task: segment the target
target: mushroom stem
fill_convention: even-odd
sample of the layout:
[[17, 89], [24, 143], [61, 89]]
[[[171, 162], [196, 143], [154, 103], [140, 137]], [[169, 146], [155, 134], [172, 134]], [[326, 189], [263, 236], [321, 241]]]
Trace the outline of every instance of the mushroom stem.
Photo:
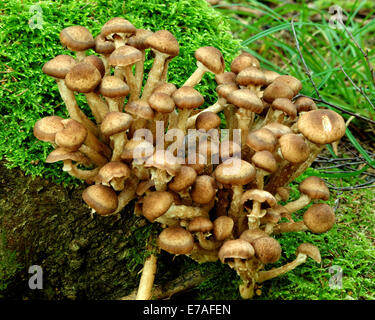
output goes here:
[[310, 203], [311, 199], [308, 195], [304, 194], [302, 194], [297, 200], [287, 203], [287, 204], [283, 206], [291, 213], [295, 212], [303, 208]]
[[249, 132], [252, 126], [254, 119], [254, 113], [244, 108], [238, 108], [236, 115], [235, 113], [238, 123], [238, 127], [241, 131], [241, 142], [243, 149], [246, 145], [246, 139]]
[[158, 191], [166, 191], [167, 187], [167, 183], [172, 179], [172, 177], [168, 177], [167, 172], [164, 170], [159, 169], [155, 168], [151, 168], [151, 179], [154, 181], [155, 185], [155, 189]]
[[86, 56], [85, 51], [76, 51], [75, 53], [76, 55], [76, 59], [79, 61], [77, 62], [81, 62]]
[[123, 71], [125, 75], [126, 81], [129, 86], [130, 92], [128, 103], [133, 101], [138, 100], [139, 95], [138, 88], [135, 77], [132, 70], [132, 65], [128, 66], [126, 66], [121, 68]]
[[134, 176], [131, 177], [127, 179], [127, 187], [122, 190], [118, 196], [118, 206], [113, 215], [118, 213], [132, 200], [136, 197], [136, 191], [137, 185], [139, 180]]
[[309, 229], [307, 227], [302, 220], [297, 222], [284, 222], [279, 224], [275, 226], [272, 232], [272, 234], [278, 234], [288, 232], [292, 232], [305, 231]]
[[73, 91], [69, 89], [66, 85], [64, 80], [60, 79], [56, 79], [56, 80], [60, 94], [67, 108], [68, 113], [69, 117], [81, 123], [94, 135], [98, 135], [99, 131], [98, 127], [80, 110], [76, 101]]
[[155, 54], [155, 58], [151, 69], [148, 75], [148, 78], [143, 90], [141, 100], [147, 101], [148, 99], [151, 95], [155, 87], [159, 81], [161, 77], [164, 67], [164, 63], [165, 61], [168, 57], [168, 55], [157, 51], [158, 50], [154, 50]]
[[77, 168], [77, 164], [73, 164], [71, 160], [64, 160], [63, 163], [64, 163], [63, 170], [72, 176], [82, 180], [86, 180], [90, 183], [92, 183], [95, 177], [98, 173], [100, 169], [99, 167], [95, 168], [91, 170], [84, 170]]
[[172, 204], [170, 208], [168, 210], [162, 217], [166, 218], [177, 219], [192, 219], [196, 217], [209, 217], [208, 214], [207, 208], [201, 207], [195, 207], [183, 205], [178, 205]]
[[306, 262], [307, 256], [306, 254], [300, 253], [299, 252], [296, 259], [278, 268], [274, 268], [270, 270], [266, 271], [260, 271], [258, 274], [258, 278], [256, 282], [261, 283], [267, 280], [274, 278], [294, 269], [305, 262]]
[[185, 82], [182, 86], [189, 86], [193, 87], [197, 85], [201, 80], [203, 76], [206, 72], [206, 70], [198, 66], [194, 72], [191, 75]]
[[181, 130], [184, 134], [186, 134], [187, 122], [189, 117], [191, 113], [191, 109], [180, 109], [179, 114], [178, 112], [177, 124], [177, 128]]
[[202, 232], [198, 232], [196, 235], [200, 246], [204, 249], [207, 250], [215, 250], [219, 248], [221, 246], [222, 242], [220, 241], [208, 240]]
[[94, 164], [100, 167], [107, 163], [108, 162], [107, 158], [106, 158], [99, 153], [95, 150], [89, 146], [85, 144], [82, 144], [79, 149], [79, 151], [80, 151], [86, 155]]
[[135, 80], [137, 87], [136, 95], [136, 99], [138, 99], [139, 98], [142, 87], [143, 80], [144, 74], [144, 70], [145, 54], [145, 50], [140, 50], [142, 54], [142, 59], [136, 62], [135, 67]]
[[211, 112], [217, 113], [223, 110], [224, 110], [225, 105], [226, 101], [225, 99], [219, 98], [214, 104], [204, 109], [198, 113], [194, 115], [189, 117], [186, 124], [186, 128], [190, 128], [194, 127], [195, 123], [197, 117], [204, 112], [210, 111]]
[[94, 92], [90, 92], [85, 94], [86, 99], [89, 106], [95, 119], [97, 124], [100, 124], [108, 112], [108, 107], [106, 103], [95, 93]]
[[154, 283], [155, 275], [157, 267], [157, 259], [156, 255], [152, 254], [146, 259], [146, 260], [144, 264], [142, 274], [139, 285], [137, 293], [136, 300], [150, 300], [151, 298], [153, 283]]
[[233, 193], [232, 198], [232, 199], [228, 213], [228, 216], [232, 218], [236, 226], [238, 221], [242, 215], [242, 209], [241, 198], [243, 191], [243, 186], [241, 185], [233, 185], [232, 188]]
[[127, 142], [127, 138], [126, 131], [122, 131], [124, 132], [120, 132], [111, 136], [110, 135], [110, 139], [113, 143], [113, 150], [112, 154], [111, 161], [121, 161], [121, 155], [125, 145]]
[[218, 251], [216, 250], [206, 250], [202, 248], [196, 243], [195, 243], [192, 251], [188, 254], [190, 258], [194, 260], [199, 263], [214, 262], [218, 261]]

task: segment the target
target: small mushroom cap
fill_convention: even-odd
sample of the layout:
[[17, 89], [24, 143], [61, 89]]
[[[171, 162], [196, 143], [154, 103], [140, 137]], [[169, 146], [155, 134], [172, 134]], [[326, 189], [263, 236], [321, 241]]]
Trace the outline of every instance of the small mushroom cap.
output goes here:
[[86, 63], [82, 62], [77, 64], [67, 73], [65, 78], [65, 82], [68, 88], [74, 91], [85, 93], [92, 92], [100, 83], [101, 79], [101, 75], [99, 71], [96, 67], [91, 64]]
[[221, 241], [226, 239], [231, 236], [233, 230], [234, 224], [234, 223], [233, 219], [227, 216], [221, 216], [217, 218], [216, 218], [213, 223], [213, 230], [214, 236], [216, 240]]
[[165, 170], [169, 175], [173, 176], [177, 175], [180, 171], [181, 170], [181, 166], [180, 159], [174, 156], [171, 151], [165, 150], [156, 150], [152, 156], [147, 159], [144, 165], [146, 167], [153, 167], [161, 170]]
[[168, 252], [168, 253], [177, 255], [180, 254], [189, 254], [193, 249], [194, 245], [194, 241], [193, 237], [190, 232], [181, 227], [168, 227], [161, 232], [157, 240], [158, 246], [162, 249]]
[[277, 139], [276, 138], [270, 130], [265, 128], [260, 128], [260, 129], [249, 132], [246, 139], [246, 144], [252, 149], [256, 151], [259, 151], [266, 150], [270, 152], [274, 152], [276, 148], [277, 143]]
[[322, 233], [330, 230], [333, 226], [335, 222], [335, 215], [333, 209], [328, 205], [324, 203], [317, 203], [319, 204], [314, 204], [304, 213], [303, 220], [304, 223], [311, 232], [316, 233]]
[[204, 217], [194, 217], [189, 223], [188, 227], [188, 231], [192, 233], [198, 232], [202, 232], [205, 233], [211, 231], [213, 228], [213, 223], [208, 218]]
[[247, 201], [251, 200], [252, 201], [256, 201], [260, 203], [264, 203], [267, 202], [270, 207], [276, 206], [277, 202], [275, 198], [272, 194], [267, 191], [260, 189], [251, 189], [244, 192], [241, 197], [241, 203], [243, 204]]
[[302, 89], [302, 85], [301, 81], [294, 77], [289, 75], [282, 75], [273, 80], [276, 82], [283, 82], [289, 86], [292, 89], [293, 93], [294, 96], [298, 94], [298, 92]]
[[92, 35], [88, 29], [82, 26], [72, 26], [63, 29], [60, 33], [60, 40], [63, 45], [72, 51], [83, 51], [94, 47], [95, 43], [94, 39]]
[[162, 93], [166, 94], [170, 96], [177, 90], [176, 86], [172, 83], [163, 83], [159, 85], [154, 89], [153, 93]]
[[123, 18], [119, 17], [114, 17], [105, 23], [102, 28], [100, 33], [102, 37], [109, 39], [113, 39], [113, 35], [115, 34], [120, 35], [125, 34], [129, 36], [135, 33], [136, 29], [133, 24], [132, 24], [127, 20]]
[[296, 251], [296, 255], [298, 255], [300, 253], [306, 254], [307, 256], [311, 258], [318, 263], [321, 263], [321, 259], [320, 250], [316, 246], [309, 243], [304, 243], [299, 245]]
[[153, 34], [153, 32], [149, 30], [141, 29], [137, 29], [134, 35], [128, 39], [128, 45], [132, 46], [138, 49], [139, 50], [144, 50], [148, 48], [150, 48], [149, 47], [146, 42], [146, 39]]
[[293, 120], [297, 115], [297, 111], [295, 106], [289, 99], [285, 98], [277, 98], [272, 102], [271, 106], [274, 110], [278, 110], [283, 112], [286, 115], [292, 118]]
[[247, 67], [239, 72], [236, 78], [237, 85], [238, 84], [244, 86], [253, 85], [257, 86], [261, 86], [265, 84], [266, 80], [262, 70], [259, 69], [254, 67]]
[[310, 147], [302, 136], [291, 133], [283, 135], [279, 139], [280, 149], [284, 159], [292, 163], [300, 163], [304, 161], [309, 157], [310, 153]]
[[314, 143], [323, 145], [324, 144], [328, 144], [338, 140], [342, 138], [345, 133], [346, 129], [345, 122], [341, 115], [333, 111], [324, 109], [315, 110], [309, 111], [299, 116], [297, 123], [298, 129], [307, 139]]
[[207, 131], [207, 132], [211, 129], [219, 127], [221, 123], [221, 120], [219, 116], [215, 113], [210, 111], [205, 111], [200, 113], [196, 119], [195, 124], [196, 129], [199, 130], [201, 129]]
[[189, 187], [193, 184], [197, 177], [197, 173], [196, 172], [193, 168], [186, 166], [182, 165], [180, 170], [179, 173], [175, 176], [173, 178], [168, 184], [168, 188], [173, 191], [175, 192], [179, 192]]
[[292, 217], [291, 218], [291, 214], [288, 210], [288, 209], [281, 205], [277, 204], [271, 208], [267, 208], [266, 211], [267, 212], [266, 215], [268, 214], [272, 215], [269, 219], [265, 218], [268, 220], [278, 219], [285, 218], [289, 220], [290, 221]]
[[99, 34], [95, 39], [95, 52], [106, 55], [110, 54], [116, 49], [115, 46], [114, 42], [106, 40], [103, 36]]
[[273, 82], [276, 78], [280, 76], [280, 74], [274, 71], [270, 70], [263, 70], [263, 72], [266, 82], [265, 80], [265, 85], [267, 85], [267, 86]]
[[103, 134], [104, 135], [108, 137], [117, 133], [125, 131], [129, 129], [133, 121], [133, 120], [132, 116], [126, 113], [114, 111], [112, 112], [108, 112], [104, 118], [100, 126], [100, 129]]
[[43, 73], [44, 73], [55, 78], [62, 79], [64, 79], [67, 73], [77, 64], [76, 60], [72, 57], [68, 55], [59, 55], [44, 64], [42, 69]]
[[136, 118], [141, 118], [149, 120], [152, 120], [154, 117], [154, 112], [152, 108], [150, 107], [149, 103], [143, 100], [135, 100], [125, 105], [125, 111], [130, 114], [134, 116]]
[[168, 113], [172, 112], [175, 108], [175, 103], [173, 99], [168, 94], [160, 92], [155, 92], [149, 97], [148, 102], [151, 108], [155, 111], [161, 113]]
[[105, 76], [102, 80], [100, 86], [100, 92], [103, 96], [107, 97], [112, 98], [124, 97], [128, 95], [130, 91], [129, 86], [122, 80], [118, 77], [112, 76]]
[[82, 196], [83, 199], [88, 206], [96, 211], [99, 215], [108, 215], [114, 212], [117, 208], [118, 204], [118, 200], [117, 196], [115, 192], [112, 188], [99, 184], [95, 184], [90, 186], [83, 191]]
[[267, 236], [263, 237], [261, 237], [253, 241], [252, 244], [255, 251], [255, 254], [256, 258], [260, 260], [260, 262], [264, 264], [268, 264], [277, 262], [280, 258], [281, 254], [281, 247], [278, 241], [271, 237]]
[[294, 104], [296, 108], [298, 113], [317, 109], [317, 107], [315, 103], [311, 98], [305, 97], [302, 96], [302, 97], [297, 98], [294, 102]]
[[218, 93], [219, 97], [223, 97], [223, 98], [227, 99], [229, 95], [230, 94], [234, 91], [239, 90], [239, 88], [236, 83], [232, 82], [234, 83], [227, 83], [219, 84], [216, 88], [216, 92]]
[[129, 167], [125, 164], [119, 161], [112, 161], [107, 163], [102, 167], [101, 167], [98, 173], [99, 178], [102, 183], [105, 184], [109, 184], [112, 179], [115, 178], [123, 178], [127, 179], [131, 175], [131, 171]]
[[123, 160], [144, 159], [150, 157], [154, 152], [154, 148], [153, 144], [145, 140], [139, 139], [131, 139], [125, 144], [124, 149], [121, 155], [121, 159]]
[[302, 193], [307, 194], [310, 198], [315, 199], [317, 199], [328, 200], [330, 196], [330, 193], [328, 188], [323, 179], [320, 178], [315, 176], [310, 176], [300, 183], [299, 187], [299, 191]]
[[149, 193], [144, 197], [142, 211], [144, 217], [151, 222], [152, 222], [159, 217], [166, 213], [172, 204], [174, 199], [173, 195], [169, 192], [165, 191], [155, 191]]
[[39, 140], [47, 142], [51, 142], [54, 143], [55, 141], [55, 136], [57, 132], [65, 128], [62, 122], [60, 122], [64, 119], [58, 116], [48, 116], [38, 120], [35, 124], [33, 128], [33, 133], [35, 137]]
[[82, 124], [75, 120], [71, 119], [65, 119], [60, 122], [64, 125], [64, 128], [56, 133], [55, 138], [55, 142], [58, 146], [63, 147], [70, 150], [78, 150], [83, 143], [86, 139], [88, 132], [86, 128]]
[[206, 175], [201, 175], [196, 178], [191, 191], [191, 197], [194, 202], [200, 204], [207, 204], [211, 202], [214, 198], [216, 194], [216, 187], [215, 180], [213, 177]]
[[102, 78], [105, 74], [105, 67], [103, 61], [98, 56], [94, 55], [88, 55], [90, 56], [86, 56], [82, 61], [83, 63], [87, 63], [92, 65], [97, 68]]
[[258, 60], [252, 55], [251, 54], [246, 52], [242, 52], [240, 55], [233, 59], [233, 60], [230, 67], [231, 71], [237, 74], [242, 70], [248, 67], [251, 67], [260, 68], [260, 64]]
[[278, 187], [276, 190], [277, 194], [281, 197], [281, 200], [286, 201], [288, 201], [290, 194], [290, 189], [286, 187]]
[[261, 113], [263, 110], [263, 104], [262, 102], [256, 94], [256, 93], [251, 90], [247, 89], [239, 89], [230, 93], [227, 97], [228, 102], [231, 103], [237, 107], [246, 109], [251, 110], [251, 112], [257, 113]]
[[146, 44], [151, 48], [160, 52], [168, 55], [173, 57], [178, 55], [179, 53], [179, 45], [176, 39], [173, 35], [173, 34], [166, 30], [159, 30], [154, 33], [145, 40]]
[[244, 240], [250, 243], [254, 242], [256, 239], [267, 236], [269, 235], [264, 231], [260, 229], [248, 229], [244, 231], [243, 231], [240, 236], [240, 239]]
[[224, 73], [216, 74], [215, 76], [215, 80], [218, 85], [231, 83], [235, 83], [236, 81], [236, 77], [237, 75], [233, 72], [222, 72]]
[[172, 97], [176, 105], [179, 109], [190, 109], [197, 108], [200, 106], [204, 103], [204, 99], [202, 95], [196, 90], [192, 87], [188, 86], [183, 86], [175, 91], [172, 95]]
[[202, 47], [197, 49], [194, 54], [195, 58], [214, 74], [219, 74], [223, 73], [225, 68], [225, 64], [224, 59], [222, 54], [217, 48], [210, 46], [205, 46], [207, 47]]
[[262, 128], [264, 128], [270, 130], [274, 135], [278, 140], [282, 135], [290, 133], [292, 133], [292, 130], [287, 126], [277, 122], [272, 122], [267, 124]]
[[54, 163], [59, 161], [68, 160], [72, 160], [82, 164], [86, 164], [86, 165], [90, 164], [90, 161], [82, 152], [78, 151], [72, 151], [68, 149], [60, 147], [52, 151], [47, 157], [45, 161], [47, 163]]
[[217, 166], [214, 172], [215, 179], [219, 182], [225, 185], [243, 185], [247, 184], [253, 180], [256, 175], [256, 171], [253, 165], [246, 161], [241, 159], [228, 159]]
[[255, 153], [251, 159], [253, 164], [258, 168], [260, 168], [267, 172], [271, 173], [277, 170], [277, 162], [275, 158], [272, 154], [272, 153], [266, 150], [262, 150], [264, 151], [259, 151]]
[[141, 51], [133, 47], [126, 45], [120, 47], [113, 51], [109, 57], [108, 61], [109, 65], [114, 66], [125, 67], [133, 64], [141, 60], [143, 56]]
[[218, 256], [221, 262], [224, 263], [228, 262], [228, 260], [235, 259], [242, 259], [246, 260], [252, 258], [254, 255], [254, 249], [252, 245], [248, 242], [242, 239], [237, 239], [233, 240], [229, 240], [225, 241], [223, 245], [221, 247], [218, 253]]
[[293, 91], [285, 82], [281, 81], [277, 81], [275, 80], [264, 90], [263, 94], [263, 98], [266, 102], [271, 103], [276, 99], [279, 98], [286, 98], [290, 100], [292, 99], [294, 95]]

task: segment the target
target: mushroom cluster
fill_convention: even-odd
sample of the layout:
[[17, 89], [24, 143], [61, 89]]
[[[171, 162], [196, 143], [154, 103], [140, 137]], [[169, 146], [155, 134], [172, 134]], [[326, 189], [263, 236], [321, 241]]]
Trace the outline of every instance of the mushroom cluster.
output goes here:
[[[319, 177], [308, 177], [299, 186], [301, 198], [290, 202], [288, 184], [302, 174], [312, 163], [324, 146], [340, 139], [345, 134], [345, 123], [340, 115], [330, 110], [319, 109], [311, 99], [297, 96], [302, 87], [301, 81], [292, 76], [261, 69], [259, 61], [249, 53], [242, 52], [230, 63], [230, 71], [225, 71], [224, 57], [216, 47], [208, 46], [195, 50], [196, 69], [179, 89], [167, 80], [169, 62], [179, 54], [179, 45], [175, 37], [167, 30], [152, 31], [135, 28], [127, 19], [116, 17], [105, 23], [96, 38], [83, 26], [74, 26], [63, 29], [60, 34], [61, 44], [76, 54], [57, 56], [43, 65], [43, 72], [55, 79], [69, 115], [67, 119], [56, 116], [46, 116], [35, 123], [34, 134], [37, 139], [51, 143], [55, 149], [46, 158], [46, 163], [63, 162], [63, 170], [88, 184], [82, 195], [84, 201], [97, 215], [108, 216], [118, 214], [130, 201], [135, 200], [135, 214], [140, 215], [152, 223], [158, 222], [163, 229], [157, 240], [158, 248], [174, 255], [186, 255], [200, 263], [219, 260], [234, 268], [243, 281], [239, 289], [243, 298], [252, 298], [255, 284], [279, 276], [304, 262], [309, 257], [320, 263], [319, 248], [305, 242], [298, 247], [295, 260], [281, 267], [265, 271], [265, 265], [277, 262], [281, 255], [281, 246], [274, 236], [286, 232], [309, 230], [314, 233], [322, 233], [331, 229], [335, 221], [334, 210], [320, 200], [329, 200], [329, 189]], [[137, 298], [150, 299], [157, 259], [152, 254], [144, 267]], [[206, 72], [213, 74], [216, 82], [217, 102], [203, 109], [204, 98], [197, 89]], [[80, 93], [84, 94], [92, 114], [87, 115], [79, 108], [75, 95]], [[307, 206], [302, 220], [294, 221], [291, 215]], [[146, 57], [154, 59], [146, 77], [144, 65]], [[93, 49], [96, 54], [87, 55], [87, 49]]]

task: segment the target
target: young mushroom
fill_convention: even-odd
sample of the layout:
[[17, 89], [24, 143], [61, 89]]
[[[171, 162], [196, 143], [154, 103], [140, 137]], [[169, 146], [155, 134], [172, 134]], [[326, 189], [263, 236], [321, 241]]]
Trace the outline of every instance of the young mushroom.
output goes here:
[[208, 218], [204, 217], [195, 217], [189, 222], [188, 227], [188, 231], [197, 237], [199, 244], [200, 247], [206, 250], [215, 250], [219, 248], [221, 244], [221, 241], [217, 241], [213, 240], [207, 238], [211, 236], [211, 232], [213, 229], [213, 223]]
[[103, 216], [105, 216], [113, 214], [117, 208], [118, 204], [118, 199], [116, 194], [114, 190], [110, 187], [99, 184], [95, 184], [90, 186], [83, 191], [82, 197], [86, 204], [92, 209], [92, 213], [97, 213]]
[[101, 37], [114, 42], [116, 49], [124, 45], [128, 42], [128, 38], [132, 36], [136, 31], [136, 27], [127, 20], [123, 18], [119, 17], [114, 17], [105, 23], [102, 28], [100, 33]]
[[124, 81], [117, 77], [113, 76], [105, 76], [102, 80], [100, 84], [100, 92], [106, 100], [108, 104], [108, 112], [114, 111], [121, 112], [123, 111], [123, 106], [125, 98], [129, 93], [129, 87]]
[[88, 29], [82, 26], [72, 26], [63, 29], [60, 33], [60, 40], [62, 44], [70, 50], [75, 52], [77, 60], [80, 61], [85, 58], [85, 51], [95, 46], [95, 42], [93, 37]]
[[110, 186], [116, 191], [122, 191], [125, 187], [125, 182], [131, 175], [131, 171], [129, 167], [125, 164], [119, 161], [111, 161], [101, 167], [98, 173], [98, 179], [103, 185]]

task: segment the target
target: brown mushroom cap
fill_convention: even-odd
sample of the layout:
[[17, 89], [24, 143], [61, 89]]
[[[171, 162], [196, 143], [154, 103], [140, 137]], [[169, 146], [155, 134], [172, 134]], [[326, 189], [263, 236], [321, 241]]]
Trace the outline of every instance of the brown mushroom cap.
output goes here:
[[47, 156], [47, 157], [45, 161], [47, 163], [54, 163], [59, 161], [68, 160], [72, 160], [82, 164], [90, 164], [90, 160], [82, 153], [79, 151], [72, 151], [68, 149], [60, 147], [55, 149]]
[[47, 142], [51, 142], [54, 143], [55, 141], [55, 136], [57, 132], [65, 128], [62, 122], [60, 122], [64, 119], [58, 116], [48, 116], [38, 120], [35, 124], [33, 128], [33, 133], [35, 137], [39, 140]]
[[297, 111], [295, 105], [289, 99], [285, 98], [277, 98], [272, 102], [271, 106], [274, 110], [278, 110], [283, 112], [285, 114], [293, 119], [297, 116]]
[[283, 82], [286, 84], [292, 89], [293, 93], [294, 96], [298, 94], [298, 92], [302, 89], [302, 85], [301, 81], [294, 77], [289, 75], [281, 75], [274, 80], [274, 82]]
[[72, 26], [63, 29], [60, 33], [60, 40], [62, 44], [70, 50], [75, 51], [83, 51], [95, 47], [95, 42], [93, 37], [88, 29], [82, 26]]
[[59, 55], [44, 64], [42, 69], [43, 73], [44, 73], [55, 78], [62, 79], [64, 79], [66, 75], [71, 69], [73, 67], [77, 64], [76, 60], [72, 57], [68, 55]]
[[168, 227], [161, 232], [157, 240], [158, 246], [162, 249], [168, 252], [168, 253], [177, 255], [180, 254], [189, 254], [193, 249], [194, 245], [194, 241], [193, 237], [190, 232], [181, 227]]
[[99, 34], [95, 39], [95, 52], [106, 55], [110, 54], [115, 50], [115, 46], [114, 42], [106, 40], [103, 36]]
[[251, 90], [247, 89], [239, 89], [230, 93], [227, 97], [228, 102], [231, 103], [237, 107], [246, 109], [251, 110], [251, 112], [257, 113], [261, 113], [263, 110], [263, 104], [262, 102], [256, 94], [256, 93]]
[[113, 35], [115, 34], [124, 37], [128, 37], [136, 32], [136, 28], [127, 20], [123, 18], [119, 17], [114, 17], [108, 21], [104, 24], [101, 30], [101, 36], [107, 39], [113, 39]]
[[243, 204], [247, 201], [251, 200], [252, 201], [256, 201], [260, 203], [267, 203], [271, 207], [276, 206], [277, 202], [275, 198], [272, 194], [267, 191], [260, 189], [251, 189], [244, 192], [241, 197], [241, 203]]
[[175, 192], [179, 192], [189, 187], [193, 184], [197, 177], [197, 173], [196, 172], [193, 168], [186, 166], [182, 165], [180, 170], [179, 173], [175, 176], [173, 178], [168, 184], [168, 188], [173, 191]]
[[262, 70], [259, 69], [254, 67], [248, 67], [246, 68], [241, 70], [238, 74], [236, 78], [236, 81], [239, 85], [246, 86], [250, 85], [261, 86], [265, 84], [266, 80]]
[[213, 223], [213, 230], [214, 236], [216, 240], [221, 241], [226, 239], [231, 236], [233, 230], [234, 224], [234, 223], [233, 219], [227, 216], [221, 216], [217, 218], [216, 218]]
[[260, 64], [258, 60], [252, 55], [251, 54], [246, 52], [242, 52], [241, 54], [234, 59], [233, 60], [230, 67], [231, 71], [237, 74], [242, 70], [248, 67], [251, 67], [260, 68]]
[[297, 122], [298, 130], [309, 140], [314, 143], [323, 145], [324, 144], [328, 144], [338, 140], [345, 134], [346, 128], [345, 122], [341, 115], [333, 111], [324, 109], [319, 109], [306, 112], [299, 117]]
[[210, 46], [205, 46], [207, 47], [202, 47], [197, 49], [194, 54], [195, 58], [214, 74], [219, 74], [223, 73], [225, 68], [225, 64], [223, 56], [221, 52], [217, 48]]
[[176, 105], [179, 109], [190, 109], [197, 108], [200, 106], [204, 103], [204, 99], [202, 95], [196, 90], [192, 87], [188, 86], [183, 86], [175, 91], [172, 95], [172, 97]]
[[130, 114], [134, 116], [136, 118], [141, 118], [149, 120], [152, 120], [154, 117], [154, 112], [147, 101], [141, 100], [137, 100], [130, 102], [125, 105], [125, 111]]
[[287, 126], [277, 122], [272, 122], [267, 124], [262, 128], [265, 128], [271, 131], [278, 140], [282, 135], [290, 133], [292, 133], [292, 130]]
[[220, 260], [222, 263], [226, 263], [229, 259], [242, 259], [246, 260], [252, 258], [254, 255], [254, 249], [250, 243], [244, 240], [240, 239], [236, 239], [234, 240], [228, 240], [224, 242], [219, 251], [218, 256]]
[[257, 151], [253, 156], [251, 159], [253, 164], [257, 167], [262, 169], [270, 173], [276, 171], [277, 169], [277, 162], [275, 158], [272, 154], [272, 153], [266, 150], [262, 150], [264, 151]]
[[98, 173], [98, 176], [102, 184], [109, 184], [112, 179], [115, 178], [126, 178], [130, 177], [131, 173], [131, 171], [129, 167], [125, 164], [119, 161], [112, 161], [107, 163], [102, 167], [101, 167]]
[[286, 98], [290, 100], [292, 99], [294, 95], [293, 91], [285, 82], [281, 81], [277, 81], [275, 80], [264, 90], [263, 94], [263, 98], [266, 102], [271, 103], [276, 99], [279, 98]]
[[223, 72], [223, 73], [215, 75], [215, 81], [216, 81], [218, 85], [231, 83], [235, 83], [236, 81], [236, 77], [237, 75], [233, 72]]
[[142, 52], [139, 50], [131, 46], [126, 45], [122, 46], [121, 46], [112, 52], [108, 60], [109, 65], [114, 66], [125, 67], [134, 64], [139, 61], [142, 60]]
[[303, 220], [304, 223], [311, 232], [316, 233], [322, 233], [327, 231], [331, 229], [335, 222], [335, 215], [333, 209], [328, 205], [324, 203], [317, 203], [319, 204], [314, 204], [304, 213]]
[[219, 97], [223, 97], [223, 98], [227, 99], [229, 95], [230, 94], [234, 91], [238, 90], [239, 88], [236, 83], [232, 82], [234, 83], [227, 83], [219, 84], [216, 88], [216, 92], [218, 93]]
[[70, 150], [78, 150], [85, 140], [87, 136], [88, 132], [86, 128], [82, 124], [75, 120], [71, 119], [65, 119], [60, 122], [63, 124], [64, 128], [56, 133], [55, 138], [55, 142], [58, 146], [63, 147]]
[[100, 83], [101, 79], [101, 75], [99, 71], [96, 67], [91, 64], [86, 63], [82, 62], [77, 64], [73, 67], [70, 70], [66, 75], [65, 80], [66, 86], [70, 89], [78, 92], [85, 93], [92, 92]]
[[321, 257], [319, 249], [316, 246], [309, 243], [303, 243], [299, 245], [296, 251], [296, 255], [299, 255], [297, 254], [301, 253], [305, 254], [314, 260], [319, 263], [321, 262]]
[[323, 179], [320, 178], [315, 176], [310, 176], [300, 183], [299, 187], [299, 191], [302, 193], [306, 194], [312, 199], [317, 199], [328, 200], [330, 196], [330, 192]]
[[128, 95], [130, 91], [129, 86], [122, 80], [118, 77], [114, 76], [105, 76], [102, 80], [100, 86], [100, 92], [103, 96], [111, 98], [124, 97]]
[[146, 39], [153, 34], [153, 32], [149, 30], [141, 29], [137, 29], [134, 35], [128, 39], [128, 45], [132, 46], [138, 49], [139, 50], [144, 50], [148, 48], [150, 48], [149, 47], [146, 42]]
[[263, 237], [268, 236], [268, 234], [264, 231], [260, 229], [248, 229], [244, 231], [243, 231], [240, 236], [240, 239], [244, 240], [250, 243], [251, 243], [257, 239]]
[[100, 129], [103, 134], [104, 135], [108, 137], [117, 133], [125, 131], [129, 129], [132, 123], [133, 119], [129, 114], [121, 112], [114, 111], [112, 112], [108, 112], [103, 120], [101, 124]]
[[118, 199], [116, 194], [114, 190], [109, 187], [100, 184], [96, 184], [90, 186], [83, 191], [82, 196], [83, 199], [88, 206], [96, 211], [99, 215], [108, 215], [112, 213], [117, 209], [118, 203]]
[[274, 263], [278, 261], [281, 255], [281, 247], [278, 241], [271, 237], [267, 236], [263, 237], [261, 237], [253, 241], [252, 244], [254, 248], [256, 258], [260, 260], [261, 263], [266, 264]]
[[310, 153], [310, 147], [302, 136], [291, 133], [283, 135], [279, 139], [280, 149], [284, 159], [292, 163], [300, 163], [304, 161], [309, 157]]
[[211, 202], [214, 198], [216, 194], [215, 183], [215, 181], [213, 177], [206, 175], [201, 175], [196, 178], [191, 191], [191, 197], [193, 201], [199, 204], [207, 204]]
[[153, 93], [162, 93], [166, 94], [170, 96], [177, 90], [176, 86], [172, 83], [163, 83], [159, 85], [154, 89]]
[[198, 232], [202, 232], [205, 233], [211, 231], [213, 228], [213, 223], [208, 218], [204, 217], [195, 217], [189, 222], [188, 227], [188, 231], [192, 233]]
[[102, 78], [105, 74], [105, 67], [103, 62], [102, 59], [95, 55], [88, 55], [90, 56], [86, 56], [82, 61], [83, 63], [87, 63], [92, 65], [97, 68]]
[[310, 98], [302, 96], [302, 97], [297, 98], [294, 102], [294, 104], [296, 108], [298, 113], [317, 109], [317, 107], [314, 101]]
[[144, 197], [142, 211], [144, 217], [151, 222], [152, 222], [159, 217], [166, 213], [172, 204], [174, 199], [173, 195], [169, 192], [163, 191], [155, 191], [149, 193]]
[[175, 108], [175, 103], [173, 99], [168, 94], [160, 92], [155, 92], [154, 90], [154, 93], [149, 97], [148, 102], [150, 106], [154, 111], [162, 113], [168, 113], [172, 112]]
[[246, 161], [241, 159], [228, 159], [217, 166], [214, 172], [215, 179], [219, 182], [225, 185], [243, 185], [247, 184], [253, 180], [256, 175], [256, 171], [253, 165]]
[[196, 129], [198, 130], [202, 129], [208, 132], [211, 128], [212, 129], [219, 127], [221, 123], [221, 119], [220, 118], [216, 113], [209, 111], [205, 111], [200, 113], [196, 119], [195, 124]]
[[131, 139], [125, 144], [124, 149], [121, 155], [121, 159], [123, 160], [144, 159], [149, 157], [153, 155], [154, 151], [154, 147], [153, 144], [145, 140], [139, 139]]
[[148, 37], [145, 41], [146, 45], [155, 50], [173, 57], [178, 55], [179, 53], [179, 45], [176, 39], [173, 35], [173, 34], [166, 30], [158, 30]]
[[256, 151], [268, 150], [270, 152], [274, 152], [276, 148], [277, 142], [277, 140], [273, 133], [268, 129], [264, 128], [260, 128], [260, 129], [249, 132], [246, 139], [246, 144], [252, 149]]
[[266, 82], [265, 80], [265, 85], [267, 85], [267, 86], [273, 82], [276, 78], [280, 76], [281, 75], [276, 72], [271, 70], [263, 70], [263, 72]]

